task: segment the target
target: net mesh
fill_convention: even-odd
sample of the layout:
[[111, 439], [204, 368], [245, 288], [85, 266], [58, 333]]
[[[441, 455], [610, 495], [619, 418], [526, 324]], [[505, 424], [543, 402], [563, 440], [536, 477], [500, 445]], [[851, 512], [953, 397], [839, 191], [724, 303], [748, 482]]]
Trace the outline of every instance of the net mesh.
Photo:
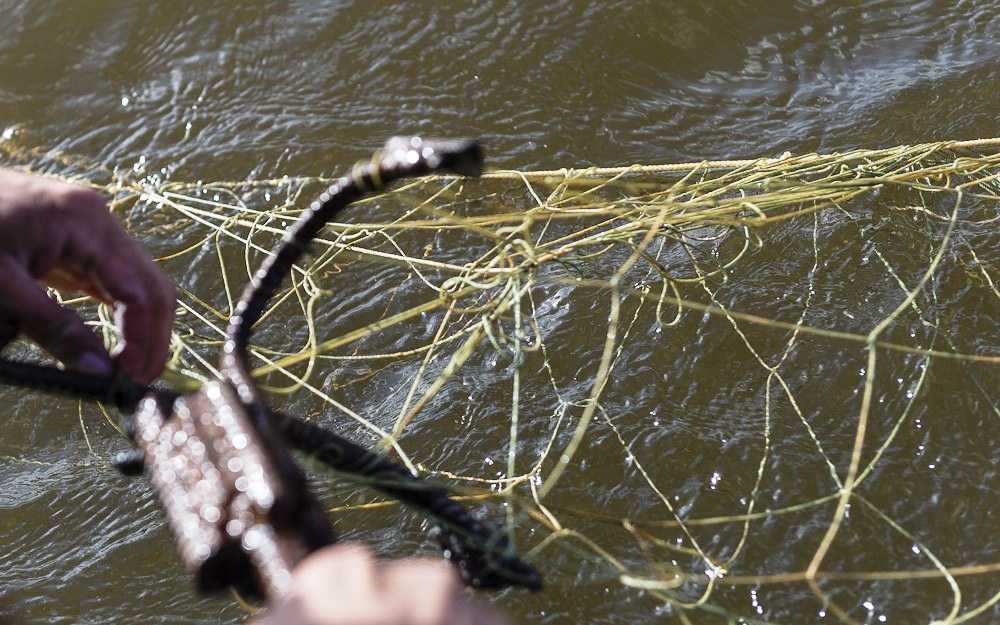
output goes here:
[[[391, 451], [414, 470], [446, 478], [505, 518], [526, 557], [552, 572], [583, 570], [622, 597], [647, 596], [660, 617], [683, 622], [792, 623], [813, 614], [845, 622], [877, 622], [891, 616], [957, 624], [997, 616], [1000, 549], [995, 539], [1000, 315], [1000, 211], [1000, 139], [752, 160], [552, 171], [492, 171], [479, 180], [438, 177], [409, 182], [361, 203], [317, 240], [259, 325], [253, 357], [259, 379], [277, 401]], [[327, 180], [310, 178], [199, 183], [171, 181], [140, 163], [117, 170], [7, 140], [4, 162], [97, 187], [180, 285], [170, 378], [181, 385], [212, 377], [227, 317], [254, 267]], [[109, 315], [84, 300], [70, 300], [111, 339]], [[453, 450], [429, 443], [451, 427], [458, 442]]]

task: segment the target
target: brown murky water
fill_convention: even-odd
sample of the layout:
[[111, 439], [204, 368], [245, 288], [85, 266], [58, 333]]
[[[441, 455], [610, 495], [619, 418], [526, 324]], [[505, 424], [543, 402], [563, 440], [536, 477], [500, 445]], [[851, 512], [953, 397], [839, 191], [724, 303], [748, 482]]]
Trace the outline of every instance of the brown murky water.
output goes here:
[[[530, 2], [504, 0], [231, 2], [8, 0], [0, 4], [0, 126], [21, 144], [77, 155], [100, 167], [142, 170], [170, 180], [236, 180], [330, 175], [401, 131], [480, 137], [495, 165], [520, 169], [721, 159], [1000, 136], [1000, 6], [989, 0], [946, 2], [896, 0], [763, 2], [630, 0]], [[639, 311], [625, 343], [612, 389], [601, 399], [604, 416], [588, 433], [585, 450], [548, 503], [569, 524], [632, 570], [654, 561], [696, 568], [700, 558], [663, 544], [695, 541], [723, 561], [738, 551], [726, 574], [761, 575], [805, 570], [829, 521], [833, 504], [793, 507], [834, 495], [850, 457], [867, 361], [863, 346], [801, 338], [782, 379], [798, 402], [783, 401], [778, 382], [746, 348], [748, 341], [768, 363], [784, 354], [786, 334], [749, 327], [745, 342], [727, 321], [690, 314], [676, 328], [661, 327], [650, 311]], [[961, 589], [958, 617], [978, 608], [965, 622], [999, 622], [1000, 503], [998, 367], [895, 353], [880, 359], [869, 436], [879, 442], [900, 426], [862, 494], [871, 507], [857, 507], [823, 567], [832, 571], [936, 570], [928, 552], [950, 569], [983, 565], [956, 580], [944, 578], [820, 581], [861, 623], [926, 623], [949, 616]], [[22, 623], [238, 623], [246, 616], [230, 599], [193, 596], [147, 485], [117, 477], [105, 458], [124, 443], [95, 408], [10, 389], [0, 396], [0, 590]], [[851, 223], [827, 214], [768, 232], [770, 244], [738, 266], [715, 295], [737, 310], [778, 317], [812, 294], [824, 304], [809, 324], [865, 334], [899, 304], [899, 294], [877, 251], [892, 244], [894, 274], [910, 285], [920, 278], [942, 230], [908, 226], [907, 215]], [[537, 557], [549, 587], [537, 596], [510, 590], [490, 599], [524, 623], [681, 623], [685, 613], [630, 583], [583, 544], [561, 544]], [[556, 284], [540, 284], [535, 294], [548, 341], [565, 346], [550, 364], [567, 386], [558, 400], [536, 380], [522, 388], [520, 444], [525, 458], [535, 458], [548, 443], [549, 429], [531, 423], [566, 414], [568, 434], [595, 367], [607, 318], [606, 297]], [[996, 354], [1000, 343], [1000, 303], [982, 275], [1000, 283], [1000, 239], [989, 225], [960, 231], [983, 269], [958, 264], [936, 276], [928, 325], [916, 318], [894, 330], [893, 340], [966, 353]], [[485, 355], [460, 389], [429, 408], [412, 443], [422, 460], [460, 473], [491, 474], [484, 465], [503, 462], [510, 390]], [[718, 585], [691, 622], [826, 623], [835, 620], [800, 582]], [[414, 516], [395, 529], [396, 511], [381, 516], [345, 514], [337, 522], [344, 535], [375, 543], [387, 554], [434, 553]], [[685, 537], [662, 507], [666, 498], [683, 520], [746, 514], [749, 499], [783, 514], [763, 517], [738, 550], [744, 523], [695, 524]], [[358, 325], [382, 294], [373, 268], [343, 303]], [[218, 280], [194, 266], [167, 266], [178, 283], [211, 296]], [[342, 391], [358, 412], [392, 415], [394, 406], [354, 385]], [[328, 485], [324, 496], [364, 501], [351, 487]], [[181, 231], [177, 240], [146, 239], [154, 254], [185, 241]], [[59, 162], [40, 155], [35, 167], [61, 174]], [[705, 587], [689, 583], [684, 596], [696, 601]], [[621, 518], [650, 521], [625, 531]], [[318, 408], [303, 399], [299, 412]]]

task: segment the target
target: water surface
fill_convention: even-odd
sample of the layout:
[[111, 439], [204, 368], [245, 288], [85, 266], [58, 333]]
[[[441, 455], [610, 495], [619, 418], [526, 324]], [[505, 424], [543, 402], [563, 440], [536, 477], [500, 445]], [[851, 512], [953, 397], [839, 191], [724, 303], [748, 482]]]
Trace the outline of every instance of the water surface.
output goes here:
[[[1000, 10], [993, 1], [713, 2], [453, 0], [181, 3], [150, 0], [7, 0], [0, 32], [0, 124], [18, 145], [40, 149], [26, 161], [37, 170], [99, 178], [112, 169], [152, 181], [234, 181], [335, 174], [397, 133], [479, 136], [496, 166], [521, 169], [725, 159], [1000, 136]], [[731, 576], [803, 571], [830, 521], [832, 506], [791, 507], [834, 495], [849, 463], [867, 359], [863, 346], [800, 337], [783, 372], [796, 405], [783, 399], [779, 383], [746, 347], [771, 364], [784, 354], [789, 336], [767, 328], [743, 327], [744, 338], [726, 320], [688, 313], [675, 328], [664, 328], [650, 309], [624, 311], [634, 321], [585, 450], [548, 501], [560, 520], [633, 570], [649, 572], [651, 561], [697, 569], [700, 558], [668, 547], [696, 543], [730, 565]], [[7, 415], [0, 425], [0, 587], [22, 623], [238, 623], [246, 616], [228, 597], [199, 600], [190, 590], [148, 486], [116, 476], [106, 458], [125, 444], [97, 408], [13, 390], [2, 393]], [[880, 442], [902, 423], [862, 493], [873, 506], [855, 511], [823, 566], [832, 571], [929, 570], [928, 549], [948, 567], [996, 564], [998, 503], [997, 368], [895, 353], [881, 358], [869, 439]], [[919, 279], [944, 231], [904, 213], [874, 213], [912, 198], [873, 198], [850, 208], [862, 221], [831, 212], [769, 230], [766, 245], [738, 266], [714, 295], [734, 309], [793, 320], [807, 297], [817, 311], [809, 324], [865, 334], [902, 299], [893, 274], [908, 285]], [[595, 372], [608, 313], [607, 294], [542, 281], [533, 291], [541, 331], [560, 351], [546, 360], [534, 353], [524, 363], [518, 456], [527, 464], [544, 452], [555, 420], [564, 417], [555, 445], [566, 446]], [[510, 425], [510, 370], [485, 349], [423, 414], [406, 445], [425, 466], [462, 475], [503, 476]], [[543, 593], [501, 592], [491, 600], [524, 623], [681, 623], [683, 611], [627, 584], [606, 561], [566, 542], [538, 557], [549, 587]], [[890, 331], [892, 340], [966, 353], [995, 354], [1000, 340], [1000, 305], [982, 276], [996, 280], [1000, 245], [992, 226], [970, 226], [959, 233], [982, 263], [953, 262], [935, 278], [931, 325], [912, 314]], [[946, 617], [956, 595], [945, 579], [850, 580], [827, 586], [859, 622], [918, 623]], [[326, 390], [383, 427], [391, 427], [420, 360], [374, 375], [366, 365], [341, 361], [317, 377]], [[352, 266], [351, 290], [318, 315], [321, 329], [358, 327], [410, 301], [420, 291], [403, 268]], [[719, 585], [708, 601], [744, 618], [776, 623], [836, 622], [803, 583]], [[386, 554], [435, 553], [417, 516], [393, 510], [336, 513], [341, 534], [374, 543]], [[132, 226], [156, 256], [198, 241], [197, 228], [177, 228], [151, 204], [134, 209]], [[213, 249], [164, 265], [173, 279], [209, 301], [222, 300]], [[986, 605], [970, 622], [996, 622], [1000, 579], [995, 572], [962, 577], [963, 610]], [[665, 497], [682, 519], [708, 519], [774, 508], [786, 512], [754, 523], [748, 544], [739, 548], [743, 523], [694, 524], [685, 536], [663, 506]], [[364, 489], [331, 480], [318, 486], [330, 506], [370, 500]], [[431, 317], [368, 347], [386, 349], [434, 335]], [[335, 426], [346, 420], [304, 393], [286, 406]], [[261, 344], [295, 341], [308, 331], [293, 319], [262, 329]], [[460, 257], [469, 241], [452, 241], [441, 254]], [[691, 614], [697, 622], [726, 622], [709, 610]], [[524, 520], [522, 544], [538, 547]], [[754, 485], [765, 448], [765, 480]], [[550, 375], [560, 383], [561, 397], [551, 393]], [[622, 518], [647, 522], [623, 529]]]

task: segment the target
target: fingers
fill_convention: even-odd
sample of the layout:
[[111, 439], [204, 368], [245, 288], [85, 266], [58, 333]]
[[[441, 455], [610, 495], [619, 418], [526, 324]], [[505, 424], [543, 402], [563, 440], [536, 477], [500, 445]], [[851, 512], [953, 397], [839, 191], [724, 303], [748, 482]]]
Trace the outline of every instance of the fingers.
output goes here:
[[388, 601], [394, 614], [408, 615], [411, 625], [438, 625], [445, 616], [448, 624], [454, 622], [451, 618], [451, 607], [457, 600], [460, 588], [452, 571], [447, 568], [447, 563], [422, 560], [411, 560], [394, 562], [386, 565], [382, 581], [383, 585], [388, 591]]
[[175, 302], [174, 288], [141, 247], [125, 231], [109, 212], [103, 200], [97, 193], [83, 188], [74, 187], [63, 190], [60, 199], [64, 241], [54, 265], [46, 275], [45, 280], [47, 284], [69, 286], [92, 295], [113, 306], [121, 337], [115, 351], [115, 361], [123, 372], [140, 383], [148, 384], [162, 372], [168, 352]]
[[176, 304], [174, 287], [162, 274], [141, 248], [122, 233], [111, 249], [110, 253], [92, 259], [92, 273], [98, 288], [115, 307], [116, 320], [122, 334], [116, 350], [116, 361], [123, 371], [139, 382], [148, 384], [162, 372], [168, 354], [174, 310]]
[[337, 545], [316, 553], [305, 560], [297, 567], [294, 574], [295, 594], [309, 625], [379, 625], [385, 620], [379, 616], [385, 607], [376, 584], [378, 571], [374, 560], [366, 550], [349, 545]]
[[383, 587], [392, 608], [393, 613], [409, 619], [405, 622], [411, 625], [507, 625], [507, 621], [498, 615], [489, 611], [465, 597], [456, 574], [446, 562], [436, 560], [408, 559], [384, 564]]
[[412, 559], [378, 563], [366, 548], [342, 544], [319, 551], [302, 562], [294, 572], [296, 605], [309, 625], [508, 625], [508, 620], [466, 598], [455, 574], [446, 563], [434, 560]]
[[21, 267], [5, 259], [0, 262], [0, 271], [4, 277], [4, 300], [0, 305], [4, 318], [16, 319], [20, 330], [36, 343], [70, 368], [101, 375], [109, 374], [113, 369], [111, 360], [102, 343], [75, 313], [60, 306], [48, 297], [31, 276]]

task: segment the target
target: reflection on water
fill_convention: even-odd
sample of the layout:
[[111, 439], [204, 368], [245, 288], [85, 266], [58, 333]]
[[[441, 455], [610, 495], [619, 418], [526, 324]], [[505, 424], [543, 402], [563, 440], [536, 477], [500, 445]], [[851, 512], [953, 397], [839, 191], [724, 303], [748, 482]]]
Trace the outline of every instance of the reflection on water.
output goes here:
[[[206, 3], [23, 0], [8, 2], [0, 31], [2, 125], [22, 144], [85, 157], [84, 175], [132, 168], [135, 179], [198, 181], [330, 175], [399, 131], [479, 136], [497, 166], [527, 168], [745, 157], [999, 135], [1000, 11], [993, 2], [694, 2], [561, 0], [541, 6], [507, 1], [376, 2]], [[864, 347], [802, 336], [790, 352], [786, 333], [747, 325], [741, 338], [726, 321], [691, 313], [669, 328], [646, 310], [637, 313], [614, 383], [602, 402], [607, 414], [589, 434], [586, 451], [549, 502], [564, 520], [635, 570], [654, 560], [696, 566], [698, 557], [670, 545], [696, 543], [726, 561], [742, 537], [742, 523], [694, 525], [687, 536], [664, 511], [665, 499], [681, 518], [710, 519], [746, 511], [752, 491], [757, 512], [781, 508], [784, 515], [761, 519], [729, 575], [803, 571], [832, 511], [788, 507], [835, 494], [848, 466], [868, 364]], [[0, 427], [0, 544], [5, 545], [0, 583], [26, 623], [135, 622], [240, 622], [243, 613], [230, 600], [193, 598], [146, 484], [117, 477], [105, 459], [124, 444], [97, 409], [11, 390], [2, 396], [8, 412]], [[934, 569], [928, 551], [948, 567], [998, 562], [997, 546], [967, 538], [995, 533], [996, 489], [997, 367], [895, 352], [880, 360], [868, 439], [881, 442], [903, 423], [865, 483], [866, 509], [851, 508], [844, 534], [872, 536], [867, 555], [831, 547], [825, 570]], [[808, 324], [864, 334], [899, 305], [899, 284], [918, 284], [946, 227], [908, 210], [915, 197], [883, 195], [834, 211], [776, 226], [712, 294], [685, 293], [757, 315], [794, 320], [805, 302], [823, 314]], [[604, 293], [542, 282], [534, 292], [541, 333], [563, 347], [546, 364], [536, 353], [525, 360], [520, 442], [522, 458], [536, 458], [548, 445], [552, 419], [575, 419], [595, 372], [608, 312]], [[985, 204], [955, 236], [952, 261], [933, 277], [934, 301], [888, 332], [886, 340], [961, 353], [995, 354], [1000, 337], [995, 265], [1000, 249], [990, 217], [995, 204]], [[509, 362], [488, 350], [422, 416], [410, 445], [426, 464], [464, 475], [503, 475], [510, 424]], [[625, 584], [603, 562], [552, 549], [542, 559], [550, 590], [536, 596], [505, 592], [495, 600], [526, 622], [679, 622], [676, 610]], [[351, 329], [414, 304], [421, 285], [406, 269], [356, 264], [349, 281], [332, 270], [325, 285], [344, 292], [318, 317], [321, 328]], [[953, 595], [946, 581], [844, 582], [841, 593], [859, 622], [921, 622], [947, 615]], [[361, 361], [335, 363], [317, 379], [347, 404], [391, 430], [413, 371], [379, 370]], [[747, 585], [722, 587], [711, 599], [764, 623], [833, 622], [804, 585]], [[337, 512], [340, 531], [398, 555], [433, 549], [415, 518], [394, 509], [375, 513]], [[222, 309], [214, 247], [165, 265], [173, 277]], [[199, 232], [182, 230], [151, 205], [131, 214], [154, 254], [198, 243]], [[968, 606], [980, 605], [996, 592], [997, 576], [979, 575], [962, 582]], [[335, 482], [320, 487], [330, 505], [369, 501], [366, 490]], [[299, 343], [309, 329], [292, 324], [262, 327], [262, 344]], [[432, 237], [446, 260], [462, 259], [485, 241], [453, 241]], [[735, 237], [704, 243], [704, 261], [737, 253]], [[302, 396], [293, 409], [339, 422], [318, 402]], [[407, 328], [417, 338], [434, 336], [436, 319], [424, 316]], [[686, 251], [664, 250], [672, 268], [692, 271]], [[385, 336], [379, 349], [397, 349], [413, 336]], [[66, 174], [66, 165], [40, 156], [37, 167]], [[622, 532], [622, 517], [651, 522]], [[251, 195], [260, 208], [284, 200]], [[562, 398], [553, 397], [549, 376], [560, 380]], [[780, 380], [766, 368], [784, 359]], [[975, 623], [1000, 618], [992, 606]], [[652, 492], [642, 474], [651, 474], [660, 493]], [[388, 300], [382, 284], [400, 285]]]

